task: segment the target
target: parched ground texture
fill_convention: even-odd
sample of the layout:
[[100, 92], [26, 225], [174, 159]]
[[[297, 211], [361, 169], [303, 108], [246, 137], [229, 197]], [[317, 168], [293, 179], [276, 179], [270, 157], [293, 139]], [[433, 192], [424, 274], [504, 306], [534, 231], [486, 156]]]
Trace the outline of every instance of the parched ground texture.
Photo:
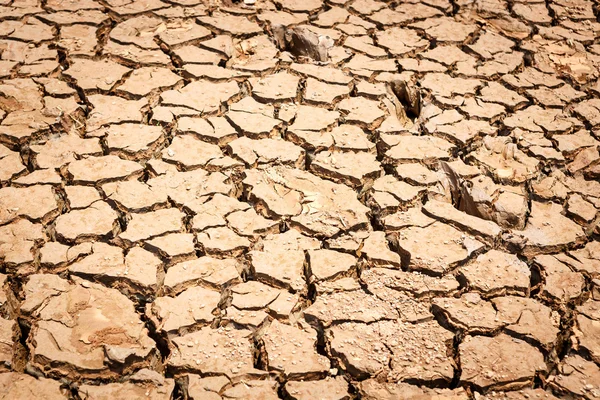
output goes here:
[[[600, 80], [600, 8], [591, 0], [405, 0], [257, 0], [255, 4], [190, 0], [0, 0], [0, 399], [543, 399], [600, 397]], [[317, 38], [328, 59], [317, 62], [276, 41], [277, 32], [289, 35], [289, 26]], [[395, 98], [398, 81], [423, 98], [416, 115], [404, 115], [407, 100]]]

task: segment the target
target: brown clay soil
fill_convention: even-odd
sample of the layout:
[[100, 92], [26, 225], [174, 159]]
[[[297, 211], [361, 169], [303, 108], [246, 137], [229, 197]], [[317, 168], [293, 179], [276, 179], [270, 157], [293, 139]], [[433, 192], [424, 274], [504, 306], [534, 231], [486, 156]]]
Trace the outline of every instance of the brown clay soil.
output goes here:
[[512, 399], [599, 398], [600, 385], [600, 6], [593, 0], [245, 0], [0, 0], [0, 399]]

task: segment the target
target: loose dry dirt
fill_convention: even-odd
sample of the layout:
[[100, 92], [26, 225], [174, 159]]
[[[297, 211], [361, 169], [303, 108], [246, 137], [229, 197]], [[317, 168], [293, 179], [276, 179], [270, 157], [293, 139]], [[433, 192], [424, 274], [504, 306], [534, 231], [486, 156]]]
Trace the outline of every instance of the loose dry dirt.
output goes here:
[[593, 0], [326, 0], [0, 0], [0, 399], [510, 399], [599, 398], [600, 387], [600, 6]]

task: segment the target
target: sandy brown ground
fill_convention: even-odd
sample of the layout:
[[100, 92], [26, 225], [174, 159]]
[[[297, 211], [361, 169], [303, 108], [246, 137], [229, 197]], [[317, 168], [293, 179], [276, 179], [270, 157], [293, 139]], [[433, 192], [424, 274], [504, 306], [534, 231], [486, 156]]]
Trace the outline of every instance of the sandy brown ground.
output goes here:
[[373, 0], [257, 0], [255, 5], [187, 0], [0, 0], [0, 399], [536, 399], [600, 397], [600, 155], [600, 47], [597, 3], [587, 0], [415, 0], [386, 2]]

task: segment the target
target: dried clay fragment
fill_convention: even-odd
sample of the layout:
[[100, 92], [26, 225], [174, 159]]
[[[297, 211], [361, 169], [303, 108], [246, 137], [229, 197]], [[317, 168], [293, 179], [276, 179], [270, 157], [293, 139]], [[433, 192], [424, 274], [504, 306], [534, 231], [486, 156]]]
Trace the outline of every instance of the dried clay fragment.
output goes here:
[[272, 27], [273, 34], [278, 47], [283, 51], [288, 51], [297, 57], [307, 57], [317, 61], [325, 62], [329, 60], [329, 51], [333, 46], [334, 43], [331, 37], [324, 35], [320, 35], [311, 31], [306, 28], [300, 27], [287, 28], [279, 24]]

